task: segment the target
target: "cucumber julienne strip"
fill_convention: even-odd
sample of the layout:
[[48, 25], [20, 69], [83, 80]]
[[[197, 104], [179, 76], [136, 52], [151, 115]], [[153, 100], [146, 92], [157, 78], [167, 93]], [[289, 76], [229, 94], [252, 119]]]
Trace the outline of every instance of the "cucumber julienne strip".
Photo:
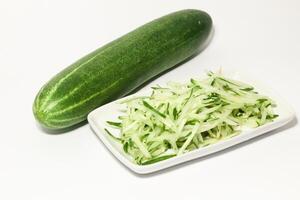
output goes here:
[[121, 139], [115, 136], [111, 133], [109, 133], [111, 132], [106, 129], [104, 129], [107, 134], [115, 140], [117, 141], [121, 141]]
[[136, 163], [141, 165], [152, 164], [191, 151], [195, 149], [204, 147], [235, 136], [239, 134], [244, 126], [252, 127], [256, 127], [270, 122], [278, 116], [274, 113], [273, 108], [276, 106], [274, 101], [267, 97], [257, 93], [252, 86], [241, 82], [225, 78], [219, 74], [209, 72], [207, 77], [202, 80], [193, 79], [188, 83], [183, 84], [177, 83], [168, 83], [166, 87], [157, 86], [152, 88], [152, 93], [149, 97], [135, 98], [122, 102], [128, 107], [121, 118], [119, 116], [120, 122], [106, 122], [111, 126], [120, 130], [120, 137], [114, 136], [107, 131], [109, 135], [122, 144], [125, 152], [131, 156]]
[[107, 121], [108, 124], [115, 127], [121, 128], [122, 123], [118, 122]]
[[166, 116], [157, 110], [148, 103], [145, 101], [143, 101], [143, 105], [150, 110], [155, 113], [164, 118], [166, 118]]
[[177, 155], [175, 154], [170, 154], [172, 155], [167, 155], [155, 158], [151, 160], [149, 160], [143, 163], [140, 164], [142, 165], [147, 165], [151, 164], [164, 160], [171, 158]]

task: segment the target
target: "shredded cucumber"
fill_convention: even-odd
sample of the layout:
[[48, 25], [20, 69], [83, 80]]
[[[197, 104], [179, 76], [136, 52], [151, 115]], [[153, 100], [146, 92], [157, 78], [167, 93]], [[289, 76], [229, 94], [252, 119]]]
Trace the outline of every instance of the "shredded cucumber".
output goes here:
[[114, 139], [122, 144], [125, 152], [130, 155], [136, 163], [142, 165], [155, 163], [205, 146], [210, 145], [222, 140], [238, 135], [244, 126], [252, 128], [260, 126], [270, 122], [279, 115], [274, 114], [273, 108], [276, 106], [273, 100], [256, 92], [253, 87], [247, 84], [226, 78], [219, 74], [209, 72], [206, 78], [201, 80], [191, 79], [189, 83], [183, 84], [172, 82], [168, 83], [166, 87], [157, 86], [152, 88], [152, 94], [149, 96], [128, 99], [122, 103], [127, 105], [123, 115], [119, 117], [120, 122], [107, 122], [109, 126], [120, 130], [120, 135], [117, 137], [113, 135], [106, 129], [106, 132]]

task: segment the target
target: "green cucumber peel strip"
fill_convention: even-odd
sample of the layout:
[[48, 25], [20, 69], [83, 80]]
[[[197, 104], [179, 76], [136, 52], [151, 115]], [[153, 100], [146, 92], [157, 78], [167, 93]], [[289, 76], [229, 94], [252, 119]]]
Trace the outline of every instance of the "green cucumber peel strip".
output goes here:
[[161, 161], [166, 160], [168, 159], [176, 156], [176, 154], [171, 154], [173, 155], [166, 155], [155, 158], [147, 161], [143, 163], [140, 164], [142, 165], [147, 165], [156, 163]]
[[114, 127], [121, 128], [122, 127], [122, 123], [118, 122], [109, 121], [105, 121], [108, 122], [106, 123]]

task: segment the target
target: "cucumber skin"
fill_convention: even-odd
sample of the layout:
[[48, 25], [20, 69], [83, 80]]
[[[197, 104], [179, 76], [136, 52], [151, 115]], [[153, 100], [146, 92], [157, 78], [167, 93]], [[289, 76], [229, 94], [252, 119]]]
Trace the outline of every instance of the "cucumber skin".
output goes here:
[[203, 47], [212, 29], [212, 18], [204, 11], [188, 9], [175, 12], [152, 21], [113, 41], [82, 58], [56, 75], [41, 88], [36, 97], [33, 106], [33, 112], [36, 119], [44, 128], [52, 130], [59, 130], [73, 126], [85, 120], [89, 112], [102, 105], [123, 96], [155, 76], [181, 62], [194, 54]]

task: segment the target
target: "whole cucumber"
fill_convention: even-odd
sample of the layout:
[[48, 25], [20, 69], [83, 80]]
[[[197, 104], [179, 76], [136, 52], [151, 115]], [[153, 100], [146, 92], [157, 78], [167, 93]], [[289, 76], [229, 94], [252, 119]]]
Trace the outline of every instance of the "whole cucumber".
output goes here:
[[33, 106], [33, 113], [38, 122], [44, 127], [48, 129], [57, 130], [73, 126], [85, 120], [89, 112], [102, 105], [123, 96], [155, 76], [172, 67], [196, 53], [204, 45], [208, 38], [212, 29], [212, 18], [204, 11], [188, 9], [172, 13], [150, 22], [115, 40], [89, 54], [63, 70], [55, 76], [43, 86], [36, 96]]

